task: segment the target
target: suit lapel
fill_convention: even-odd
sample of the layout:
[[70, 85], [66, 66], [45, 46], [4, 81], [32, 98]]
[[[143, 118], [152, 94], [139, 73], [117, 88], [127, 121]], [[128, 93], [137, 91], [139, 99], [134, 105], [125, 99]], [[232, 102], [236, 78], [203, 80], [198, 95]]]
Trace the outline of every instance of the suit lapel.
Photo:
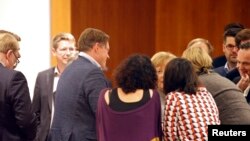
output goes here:
[[48, 86], [47, 89], [48, 87], [48, 97], [49, 109], [51, 113], [52, 105], [53, 91], [54, 76], [54, 68], [55, 70], [54, 66], [49, 72], [46, 77], [47, 77], [46, 80], [46, 82]]

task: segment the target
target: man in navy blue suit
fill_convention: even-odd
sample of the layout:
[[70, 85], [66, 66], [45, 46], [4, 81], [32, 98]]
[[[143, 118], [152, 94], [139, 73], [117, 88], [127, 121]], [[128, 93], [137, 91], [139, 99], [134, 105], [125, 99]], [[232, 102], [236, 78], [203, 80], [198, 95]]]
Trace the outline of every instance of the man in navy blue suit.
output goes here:
[[73, 141], [97, 141], [96, 132], [96, 117], [95, 119], [97, 103], [101, 89], [109, 87], [109, 82], [105, 77], [103, 71], [107, 69], [106, 62], [109, 57], [109, 35], [98, 29], [90, 28], [86, 28], [81, 34], [78, 40], [78, 46], [79, 54], [78, 58], [69, 65], [64, 71], [61, 75], [58, 84], [56, 91], [55, 111], [52, 126], [50, 130], [49, 136], [49, 140], [54, 141], [62, 140]]
[[233, 70], [236, 69], [236, 65], [237, 63], [236, 59], [238, 50], [238, 46], [236, 44], [235, 37], [237, 33], [243, 29], [244, 29], [244, 26], [240, 24], [234, 23], [230, 23], [232, 24], [227, 25], [228, 28], [225, 28], [225, 31], [223, 37], [223, 51], [225, 55], [226, 59], [226, 63], [222, 66], [214, 69], [214, 71], [218, 73], [222, 76], [227, 77], [228, 73], [229, 73]]
[[35, 116], [31, 110], [31, 101], [27, 81], [24, 75], [19, 71], [13, 70], [19, 62], [18, 58], [20, 58], [19, 47], [18, 41], [22, 39], [18, 36], [8, 31], [0, 30], [0, 141], [30, 141], [34, 139], [36, 134], [37, 124]]

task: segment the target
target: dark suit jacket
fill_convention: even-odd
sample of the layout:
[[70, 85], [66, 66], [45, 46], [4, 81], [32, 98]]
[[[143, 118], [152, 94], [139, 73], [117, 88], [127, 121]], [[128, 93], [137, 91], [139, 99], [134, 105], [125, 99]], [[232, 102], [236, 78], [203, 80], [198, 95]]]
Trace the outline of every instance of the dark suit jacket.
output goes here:
[[228, 72], [227, 73], [224, 67], [225, 66], [220, 66], [222, 67], [215, 68], [214, 71], [218, 73], [222, 76], [225, 77], [234, 82], [237, 81], [235, 79], [240, 76], [239, 72], [237, 68], [235, 68], [232, 70]]
[[226, 55], [221, 55], [223, 56], [219, 56], [215, 58], [213, 58], [213, 64], [212, 64], [214, 68], [217, 68], [221, 66], [224, 66], [227, 61], [226, 57], [224, 56]]
[[50, 130], [49, 140], [52, 141], [96, 141], [96, 121], [95, 117], [98, 99], [101, 89], [109, 87], [109, 83], [106, 79], [102, 71], [102, 70], [85, 58], [79, 55], [78, 59], [68, 66], [61, 75], [58, 84], [56, 92], [55, 111], [52, 126]]
[[52, 103], [53, 91], [54, 71], [55, 68], [54, 67], [38, 73], [36, 81], [34, 90], [34, 94], [32, 104], [32, 108], [33, 112], [37, 115], [39, 122], [39, 123], [36, 136], [36, 140], [39, 141], [45, 141], [47, 136], [49, 132], [51, 119], [51, 113]]
[[236, 84], [238, 83], [240, 76], [240, 74], [237, 68], [236, 68], [232, 70], [226, 74], [226, 78], [227, 78], [232, 81]]
[[22, 73], [18, 71], [12, 70], [5, 68], [0, 62], [0, 140], [3, 141], [26, 141], [34, 139], [35, 137], [37, 126], [35, 115], [32, 113], [31, 108], [31, 101], [28, 87], [27, 82], [25, 77]]
[[221, 66], [221, 67], [216, 68], [213, 70], [222, 76], [224, 77], [228, 74], [227, 73], [225, 69], [225, 66]]

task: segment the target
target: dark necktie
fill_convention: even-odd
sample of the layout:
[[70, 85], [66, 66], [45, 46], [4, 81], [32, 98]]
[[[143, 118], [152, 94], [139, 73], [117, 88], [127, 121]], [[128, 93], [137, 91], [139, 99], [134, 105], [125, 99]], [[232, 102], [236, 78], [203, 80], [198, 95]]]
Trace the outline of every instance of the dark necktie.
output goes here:
[[247, 102], [250, 104], [250, 91], [249, 89], [248, 95], [246, 97]]

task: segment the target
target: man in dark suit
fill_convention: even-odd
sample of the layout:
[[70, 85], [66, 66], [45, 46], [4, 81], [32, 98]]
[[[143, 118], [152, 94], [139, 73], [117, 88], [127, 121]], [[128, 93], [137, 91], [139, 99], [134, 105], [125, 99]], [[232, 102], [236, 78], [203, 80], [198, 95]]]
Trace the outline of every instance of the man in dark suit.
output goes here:
[[237, 59], [237, 67], [239, 71], [240, 75], [239, 82], [237, 84], [238, 87], [243, 91], [245, 96], [246, 96], [247, 101], [250, 105], [250, 40], [246, 42], [239, 45], [239, 49]]
[[55, 100], [53, 95], [55, 92], [58, 80], [60, 75], [71, 61], [74, 57], [75, 51], [75, 39], [73, 35], [69, 33], [59, 33], [53, 38], [52, 45], [52, 49], [51, 49], [53, 56], [55, 56], [57, 63], [56, 67], [53, 67], [43, 71], [39, 73], [37, 77], [34, 91], [34, 95], [32, 105], [33, 112], [36, 114], [39, 120], [38, 131], [37, 129], [36, 140], [39, 141], [46, 141], [47, 135], [48, 135], [52, 120], [52, 118], [54, 110], [54, 100]]
[[109, 87], [109, 83], [105, 77], [103, 71], [107, 69], [106, 62], [109, 57], [109, 37], [107, 34], [100, 30], [92, 28], [86, 28], [81, 34], [78, 41], [78, 48], [80, 52], [77, 60], [71, 63], [64, 71], [59, 80], [56, 92], [55, 111], [52, 126], [50, 130], [49, 141], [57, 141], [61, 140], [68, 141], [97, 141], [96, 132], [96, 117], [95, 119], [97, 103], [101, 89]]
[[21, 72], [13, 70], [19, 62], [18, 58], [20, 58], [19, 47], [19, 43], [20, 37], [10, 32], [4, 32], [1, 29], [0, 34], [0, 141], [29, 141], [34, 139], [35, 137], [37, 126], [37, 121], [34, 114], [32, 113], [31, 106], [31, 101], [28, 87], [26, 78]]
[[[244, 29], [244, 26], [240, 24], [234, 23], [233, 23], [226, 26], [225, 31], [223, 37], [223, 51], [225, 55], [226, 59], [226, 63], [222, 66], [214, 69], [214, 71], [218, 73], [222, 76], [224, 77], [231, 78], [227, 76], [232, 70], [236, 69], [236, 65], [237, 63], [236, 59], [238, 50], [238, 46], [236, 46], [235, 37], [237, 33], [243, 29]], [[232, 79], [229, 80], [233, 81]], [[233, 72], [232, 74], [234, 74]]]

